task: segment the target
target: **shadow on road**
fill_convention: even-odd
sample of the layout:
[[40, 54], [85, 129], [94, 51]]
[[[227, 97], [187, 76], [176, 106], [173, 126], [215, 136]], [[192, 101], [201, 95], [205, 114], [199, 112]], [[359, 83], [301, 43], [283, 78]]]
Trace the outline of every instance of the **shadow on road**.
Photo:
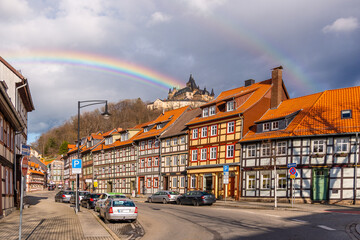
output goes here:
[[24, 198], [24, 202], [27, 204], [31, 205], [35, 205], [39, 203], [40, 201], [40, 200], [44, 199], [48, 199], [48, 197], [43, 197], [29, 196], [25, 196]]

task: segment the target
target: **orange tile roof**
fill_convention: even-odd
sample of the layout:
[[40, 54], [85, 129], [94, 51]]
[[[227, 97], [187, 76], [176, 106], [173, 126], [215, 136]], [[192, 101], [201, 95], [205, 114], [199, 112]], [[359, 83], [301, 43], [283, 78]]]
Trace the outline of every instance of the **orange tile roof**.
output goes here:
[[43, 173], [42, 172], [30, 169], [28, 169], [28, 172], [31, 173], [43, 175], [45, 174]]
[[[266, 132], [267, 133], [255, 133], [254, 129], [249, 131], [241, 141], [246, 141], [261, 140], [269, 138], [278, 138], [294, 136], [302, 136], [328, 134], [347, 133], [360, 132], [360, 87], [351, 87], [342, 89], [328, 90], [323, 92], [283, 101], [277, 109], [267, 111], [261, 119], [256, 122], [259, 122], [284, 117], [296, 111], [301, 110], [296, 116], [286, 129], [282, 130]], [[341, 110], [352, 110], [352, 119], [341, 119]]]
[[[181, 108], [168, 111], [167, 111], [162, 114], [156, 119], [153, 121], [149, 122], [143, 126], [143, 128], [134, 140], [138, 140], [143, 139], [154, 137], [159, 135], [162, 133], [178, 119], [178, 118], [190, 107], [186, 106]], [[166, 122], [169, 121], [164, 127], [160, 129], [156, 129], [155, 125], [164, 122]], [[155, 126], [147, 132], [144, 132], [144, 127], [148, 126], [152, 126], [153, 125]]]
[[270, 79], [264, 81], [253, 84], [247, 87], [243, 87], [237, 88], [222, 92], [216, 99], [208, 103], [201, 106], [201, 108], [224, 102], [230, 99], [250, 94], [247, 100], [241, 105], [237, 107], [234, 111], [224, 112], [217, 112], [215, 115], [207, 117], [202, 117], [202, 116], [195, 118], [186, 125], [192, 125], [210, 121], [227, 117], [240, 114], [245, 112], [252, 106], [256, 103], [268, 92], [272, 85], [271, 84], [272, 80]]

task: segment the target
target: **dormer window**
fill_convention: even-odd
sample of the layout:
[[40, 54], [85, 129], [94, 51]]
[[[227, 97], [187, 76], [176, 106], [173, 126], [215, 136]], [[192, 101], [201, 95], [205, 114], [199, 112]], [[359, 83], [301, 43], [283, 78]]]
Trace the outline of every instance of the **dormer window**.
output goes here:
[[151, 127], [145, 127], [144, 130], [144, 132], [148, 132], [150, 128]]
[[264, 123], [263, 126], [263, 131], [270, 131], [270, 123]]
[[129, 139], [128, 138], [129, 134], [128, 133], [125, 133], [121, 134], [121, 141], [125, 141]]
[[342, 110], [341, 113], [341, 119], [351, 119], [352, 117], [352, 110]]
[[215, 115], [215, 106], [210, 106], [209, 109], [209, 116], [211, 116]]
[[279, 129], [279, 121], [276, 121], [272, 122], [272, 130], [276, 130]]
[[227, 111], [233, 111], [235, 109], [235, 105], [234, 101], [230, 101], [228, 102], [227, 103]]
[[108, 145], [113, 143], [113, 138], [111, 137], [107, 138], [105, 140], [105, 145]]
[[209, 108], [204, 108], [203, 111], [203, 117], [208, 117], [209, 115]]

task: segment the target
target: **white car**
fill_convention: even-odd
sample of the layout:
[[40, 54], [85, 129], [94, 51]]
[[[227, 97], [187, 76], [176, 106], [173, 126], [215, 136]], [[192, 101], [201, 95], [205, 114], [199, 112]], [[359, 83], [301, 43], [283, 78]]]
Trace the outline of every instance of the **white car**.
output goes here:
[[95, 206], [94, 211], [95, 211], [99, 212], [101, 207], [102, 207], [105, 201], [109, 198], [125, 198], [127, 197], [123, 194], [119, 193], [103, 193], [97, 201]]
[[138, 215], [138, 210], [135, 204], [131, 199], [115, 198], [108, 198], [110, 199], [106, 200], [100, 210], [100, 217], [102, 217], [106, 223], [107, 223], [112, 220], [127, 220], [131, 221], [131, 222], [136, 220]]

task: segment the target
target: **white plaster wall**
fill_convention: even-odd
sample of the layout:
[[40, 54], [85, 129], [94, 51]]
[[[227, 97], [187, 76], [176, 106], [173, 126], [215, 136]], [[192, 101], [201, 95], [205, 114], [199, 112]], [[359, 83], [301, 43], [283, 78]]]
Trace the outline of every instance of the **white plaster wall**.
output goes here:
[[352, 168], [344, 168], [343, 171], [343, 176], [346, 177], [354, 177], [354, 169]]
[[302, 191], [303, 197], [310, 197], [311, 194], [311, 190], [304, 190]]
[[352, 199], [354, 195], [352, 194], [354, 193], [353, 190], [343, 190], [343, 199], [348, 198], [348, 199]]
[[260, 192], [260, 196], [267, 197], [271, 196], [270, 195], [270, 189], [269, 191], [265, 190], [261, 190]]
[[352, 179], [343, 179], [343, 187], [346, 188], [353, 188], [354, 186], [354, 180]]
[[330, 189], [335, 188], [341, 188], [341, 180], [339, 179], [330, 179]]

